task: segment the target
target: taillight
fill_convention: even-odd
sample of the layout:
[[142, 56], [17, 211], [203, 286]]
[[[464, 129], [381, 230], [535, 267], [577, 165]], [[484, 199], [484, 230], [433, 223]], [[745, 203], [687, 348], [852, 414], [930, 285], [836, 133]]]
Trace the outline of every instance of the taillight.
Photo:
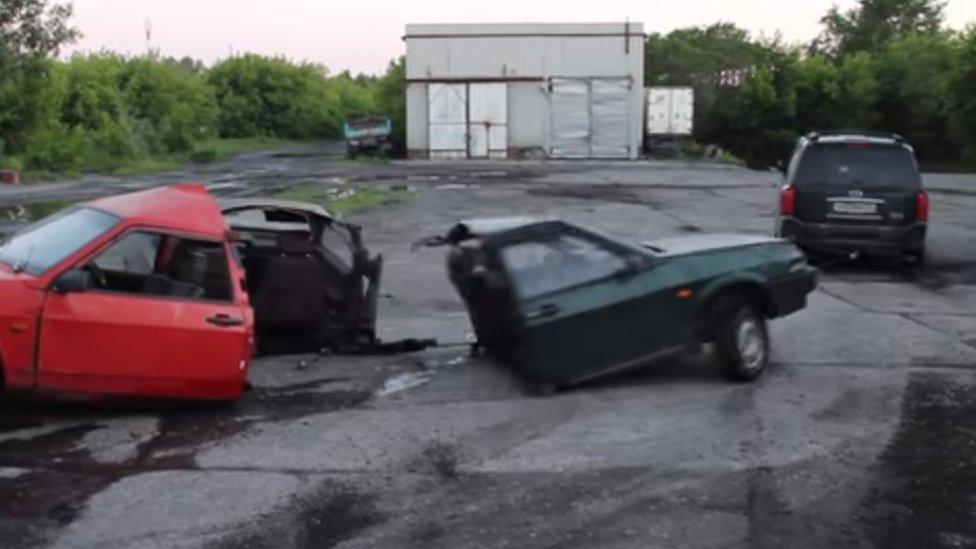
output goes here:
[[780, 212], [783, 215], [787, 215], [791, 216], [794, 214], [795, 206], [795, 196], [796, 192], [794, 187], [790, 186], [785, 186], [781, 189]]
[[916, 216], [917, 221], [927, 222], [929, 218], [930, 203], [928, 194], [924, 191], [918, 191], [916, 198], [916, 203], [917, 207]]

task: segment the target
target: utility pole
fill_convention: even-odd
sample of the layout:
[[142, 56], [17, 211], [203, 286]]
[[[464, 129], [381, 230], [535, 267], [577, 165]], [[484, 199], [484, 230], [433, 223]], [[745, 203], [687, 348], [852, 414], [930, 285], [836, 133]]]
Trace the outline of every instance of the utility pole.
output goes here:
[[144, 25], [146, 40], [146, 47], [147, 53], [151, 52], [152, 48], [151, 44], [152, 38], [152, 31], [153, 29], [151, 19], [147, 18], [144, 21]]

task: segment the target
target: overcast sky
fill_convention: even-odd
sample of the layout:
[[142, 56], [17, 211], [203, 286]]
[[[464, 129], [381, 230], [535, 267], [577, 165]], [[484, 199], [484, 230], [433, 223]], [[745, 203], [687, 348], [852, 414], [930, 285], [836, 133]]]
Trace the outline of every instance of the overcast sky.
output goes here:
[[[596, 22], [629, 20], [644, 23], [648, 32], [665, 32], [678, 27], [732, 21], [757, 33], [771, 35], [779, 30], [788, 41], [807, 41], [818, 33], [820, 18], [835, 2], [843, 7], [854, 5], [856, 0], [598, 0], [586, 1], [565, 0], [86, 0], [75, 0], [75, 24], [85, 35], [70, 51], [108, 49], [126, 53], [139, 53], [146, 50], [145, 21], [152, 21], [152, 45], [164, 54], [179, 57], [187, 55], [209, 62], [235, 52], [251, 51], [326, 64], [334, 72], [349, 69], [355, 72], [382, 72], [390, 59], [403, 53], [402, 35], [405, 23], [472, 22]], [[976, 21], [976, 0], [949, 0], [947, 11], [949, 24], [957, 29]]]

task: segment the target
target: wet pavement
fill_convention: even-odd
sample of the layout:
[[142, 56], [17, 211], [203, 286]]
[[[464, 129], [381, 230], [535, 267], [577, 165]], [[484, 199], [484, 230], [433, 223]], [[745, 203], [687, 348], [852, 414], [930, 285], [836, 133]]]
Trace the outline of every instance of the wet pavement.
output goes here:
[[929, 264], [919, 268], [868, 260], [828, 267], [807, 311], [772, 324], [774, 367], [755, 385], [728, 384], [706, 356], [678, 360], [546, 397], [535, 396], [499, 365], [468, 356], [464, 346], [470, 328], [462, 305], [445, 280], [443, 249], [410, 250], [412, 241], [444, 230], [460, 217], [494, 215], [561, 216], [634, 241], [708, 231], [771, 232], [778, 175], [718, 165], [675, 162], [378, 163], [341, 161], [335, 144], [240, 156], [230, 162], [188, 168], [180, 173], [128, 178], [92, 177], [83, 181], [0, 189], [1, 233], [52, 207], [27, 204], [77, 200], [186, 179], [203, 180], [219, 195], [245, 196], [280, 192], [299, 185], [408, 185], [418, 192], [412, 200], [355, 214], [371, 249], [386, 256], [380, 330], [382, 338], [433, 337], [459, 346], [385, 357], [296, 356], [263, 358], [254, 366], [253, 389], [236, 405], [31, 402], [21, 400], [0, 404], [0, 547], [731, 547], [976, 547], [976, 215], [976, 176], [926, 176], [933, 198]]

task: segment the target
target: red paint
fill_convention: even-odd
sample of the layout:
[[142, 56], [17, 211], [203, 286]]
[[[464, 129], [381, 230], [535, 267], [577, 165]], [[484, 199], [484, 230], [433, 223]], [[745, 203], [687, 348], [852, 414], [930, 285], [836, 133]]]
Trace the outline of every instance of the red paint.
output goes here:
[[[124, 218], [117, 226], [40, 276], [13, 272], [7, 265], [0, 265], [0, 355], [7, 388], [12, 390], [94, 395], [231, 400], [239, 398], [248, 377], [253, 349], [253, 313], [241, 283], [245, 272], [231, 257], [226, 224], [216, 203], [201, 184], [183, 184], [97, 200], [86, 204]], [[177, 233], [183, 236], [224, 242], [234, 293], [232, 301], [223, 302], [160, 297], [99, 290], [61, 294], [50, 291], [51, 282], [65, 271], [85, 264], [124, 232], [140, 228]], [[219, 326], [206, 319], [219, 316], [241, 320], [240, 326]]]

